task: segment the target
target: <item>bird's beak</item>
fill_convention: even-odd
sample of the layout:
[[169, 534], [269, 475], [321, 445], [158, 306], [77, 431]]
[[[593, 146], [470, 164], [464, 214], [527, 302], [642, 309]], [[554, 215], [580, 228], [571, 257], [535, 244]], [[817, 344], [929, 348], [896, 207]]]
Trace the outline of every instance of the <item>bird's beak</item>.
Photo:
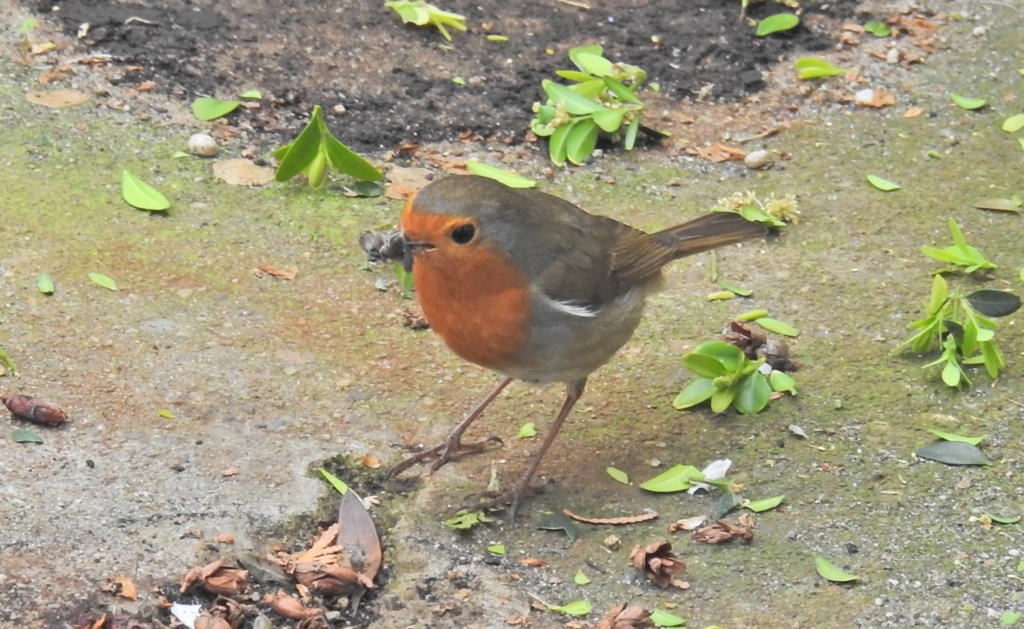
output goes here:
[[413, 261], [413, 257], [419, 253], [435, 249], [435, 246], [427, 242], [410, 240], [408, 237], [404, 237], [403, 264], [404, 269], [408, 273], [412, 272]]

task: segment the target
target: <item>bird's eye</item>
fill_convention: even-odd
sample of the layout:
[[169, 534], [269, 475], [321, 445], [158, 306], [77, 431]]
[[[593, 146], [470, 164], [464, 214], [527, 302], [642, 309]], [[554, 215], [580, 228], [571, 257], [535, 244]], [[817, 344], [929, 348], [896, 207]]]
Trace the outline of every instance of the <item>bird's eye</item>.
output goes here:
[[472, 224], [464, 224], [453, 229], [450, 236], [453, 241], [458, 244], [467, 244], [472, 240], [475, 234], [475, 226]]

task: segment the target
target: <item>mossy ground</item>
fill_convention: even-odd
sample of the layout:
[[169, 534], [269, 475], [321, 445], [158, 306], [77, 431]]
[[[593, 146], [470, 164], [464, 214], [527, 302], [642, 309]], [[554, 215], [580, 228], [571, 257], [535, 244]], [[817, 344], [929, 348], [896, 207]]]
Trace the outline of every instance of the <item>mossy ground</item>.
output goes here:
[[[477, 431], [501, 435], [506, 448], [449, 465], [406, 495], [381, 490], [388, 582], [372, 600], [383, 628], [429, 618], [433, 626], [490, 627], [528, 609], [527, 591], [556, 604], [586, 598], [599, 610], [624, 601], [672, 606], [695, 627], [991, 627], [999, 613], [1022, 609], [1020, 524], [984, 529], [970, 516], [1022, 514], [1024, 497], [1019, 481], [1024, 347], [1017, 314], [997, 332], [1010, 367], [995, 384], [977, 372], [973, 388], [951, 391], [916, 357], [891, 353], [923, 308], [935, 263], [919, 253], [920, 244], [946, 245], [946, 219], [956, 218], [970, 241], [1001, 266], [988, 281], [957, 277], [955, 283], [1021, 290], [1021, 216], [971, 209], [977, 199], [1021, 193], [1021, 147], [998, 124], [1020, 108], [1022, 54], [1014, 32], [989, 16], [987, 39], [970, 38], [968, 25], [950, 26], [958, 47], [902, 79], [900, 97], [930, 113], [905, 120], [902, 106], [878, 111], [831, 105], [765, 144], [790, 156], [760, 173], [646, 153], [612, 153], [544, 188], [598, 212], [653, 230], [695, 214], [737, 191], [799, 195], [802, 219], [775, 238], [718, 254], [720, 277], [754, 290], [752, 299], [712, 302], [707, 256], [672, 266], [669, 289], [655, 297], [633, 343], [597, 375], [542, 467], [548, 490], [527, 500], [518, 519], [462, 535], [440, 525], [465, 495], [486, 485], [493, 460], [502, 479], [517, 474], [537, 445], [514, 437], [521, 423], [534, 420], [543, 433], [563, 391], [515, 386], [493, 406]], [[344, 198], [334, 186], [314, 192], [296, 182], [252, 191], [215, 182], [208, 161], [170, 158], [194, 129], [161, 126], [88, 104], [69, 110], [45, 111], [21, 100], [32, 73], [4, 62], [0, 93], [2, 219], [0, 223], [0, 341], [22, 374], [0, 380], [2, 390], [37, 395], [65, 407], [75, 420], [67, 429], [43, 432], [45, 445], [0, 445], [6, 507], [0, 513], [0, 619], [28, 626], [106, 604], [157, 613], [148, 593], [218, 553], [267, 550], [290, 522], [312, 513], [327, 488], [307, 470], [341, 452], [349, 463], [366, 453], [397, 461], [395, 444], [434, 443], [494, 381], [492, 375], [457, 361], [433, 335], [402, 328], [399, 313], [412, 304], [373, 287], [390, 269], [365, 270], [357, 234], [395, 220], [398, 202]], [[801, 328], [794, 343], [799, 397], [780, 399], [756, 417], [675, 411], [670, 402], [689, 377], [678, 360], [687, 348], [714, 337], [730, 317], [760, 307]], [[785, 494], [784, 507], [758, 516], [754, 543], [705, 546], [677, 533], [672, 542], [687, 564], [688, 591], [663, 591], [644, 583], [627, 564], [628, 549], [667, 536], [667, 522], [713, 510], [714, 497], [656, 496], [614, 483], [603, 471], [611, 464], [640, 481], [675, 463], [702, 464], [728, 456], [748, 498]], [[988, 436], [983, 447], [996, 463], [990, 468], [952, 468], [913, 459], [913, 449], [931, 440], [927, 427]], [[532, 528], [541, 512], [565, 508], [596, 517], [659, 511], [659, 521], [611, 530], [584, 526], [580, 541]], [[166, 215], [135, 211], [119, 199], [119, 176], [127, 167], [175, 201]], [[138, 581], [144, 594], [135, 606], [97, 592], [104, 581], [125, 572]], [[823, 554], [861, 577], [854, 585], [830, 585], [814, 573], [814, 553]], [[967, 113], [948, 104], [949, 90], [992, 95], [988, 110]], [[300, 267], [295, 282], [258, 278], [251, 270], [261, 263]], [[866, 184], [867, 173], [898, 181], [904, 189], [884, 194]], [[120, 290], [108, 292], [87, 280], [90, 271], [116, 278]], [[57, 282], [54, 296], [39, 295], [34, 282], [45, 271]], [[499, 541], [510, 550], [501, 561], [485, 560], [487, 546]], [[542, 160], [513, 164], [527, 175], [540, 173]], [[535, 611], [538, 626], [555, 626], [565, 620]], [[614, 531], [623, 548], [609, 553], [601, 542]], [[211, 541], [221, 531], [237, 536], [234, 548]], [[577, 568], [595, 580], [588, 587], [571, 584]], [[549, 563], [538, 570], [517, 563], [527, 555]], [[804, 428], [808, 441], [790, 434], [791, 423]]]

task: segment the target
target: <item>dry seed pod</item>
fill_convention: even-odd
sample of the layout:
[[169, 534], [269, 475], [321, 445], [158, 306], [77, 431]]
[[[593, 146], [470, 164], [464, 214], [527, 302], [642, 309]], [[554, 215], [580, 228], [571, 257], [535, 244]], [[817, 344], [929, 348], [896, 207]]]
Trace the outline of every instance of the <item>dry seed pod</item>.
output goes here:
[[36, 401], [32, 396], [18, 395], [13, 395], [8, 397], [0, 396], [0, 400], [14, 416], [37, 424], [51, 427], [61, 425], [69, 421], [66, 413], [57, 407]]

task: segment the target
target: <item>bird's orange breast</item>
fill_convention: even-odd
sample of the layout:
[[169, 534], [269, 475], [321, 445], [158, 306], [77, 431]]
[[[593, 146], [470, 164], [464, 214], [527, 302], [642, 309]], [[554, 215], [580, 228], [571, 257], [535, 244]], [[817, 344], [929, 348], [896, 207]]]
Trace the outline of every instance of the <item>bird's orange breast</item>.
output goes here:
[[461, 218], [440, 214], [414, 213], [407, 209], [402, 218], [403, 231], [410, 240], [431, 242], [436, 248], [417, 253], [412, 264], [417, 298], [430, 325], [442, 338], [453, 352], [471, 362], [498, 371], [514, 366], [517, 355], [528, 338], [530, 310], [528, 282], [506, 255], [481, 243], [462, 245], [452, 242], [444, 233]]

